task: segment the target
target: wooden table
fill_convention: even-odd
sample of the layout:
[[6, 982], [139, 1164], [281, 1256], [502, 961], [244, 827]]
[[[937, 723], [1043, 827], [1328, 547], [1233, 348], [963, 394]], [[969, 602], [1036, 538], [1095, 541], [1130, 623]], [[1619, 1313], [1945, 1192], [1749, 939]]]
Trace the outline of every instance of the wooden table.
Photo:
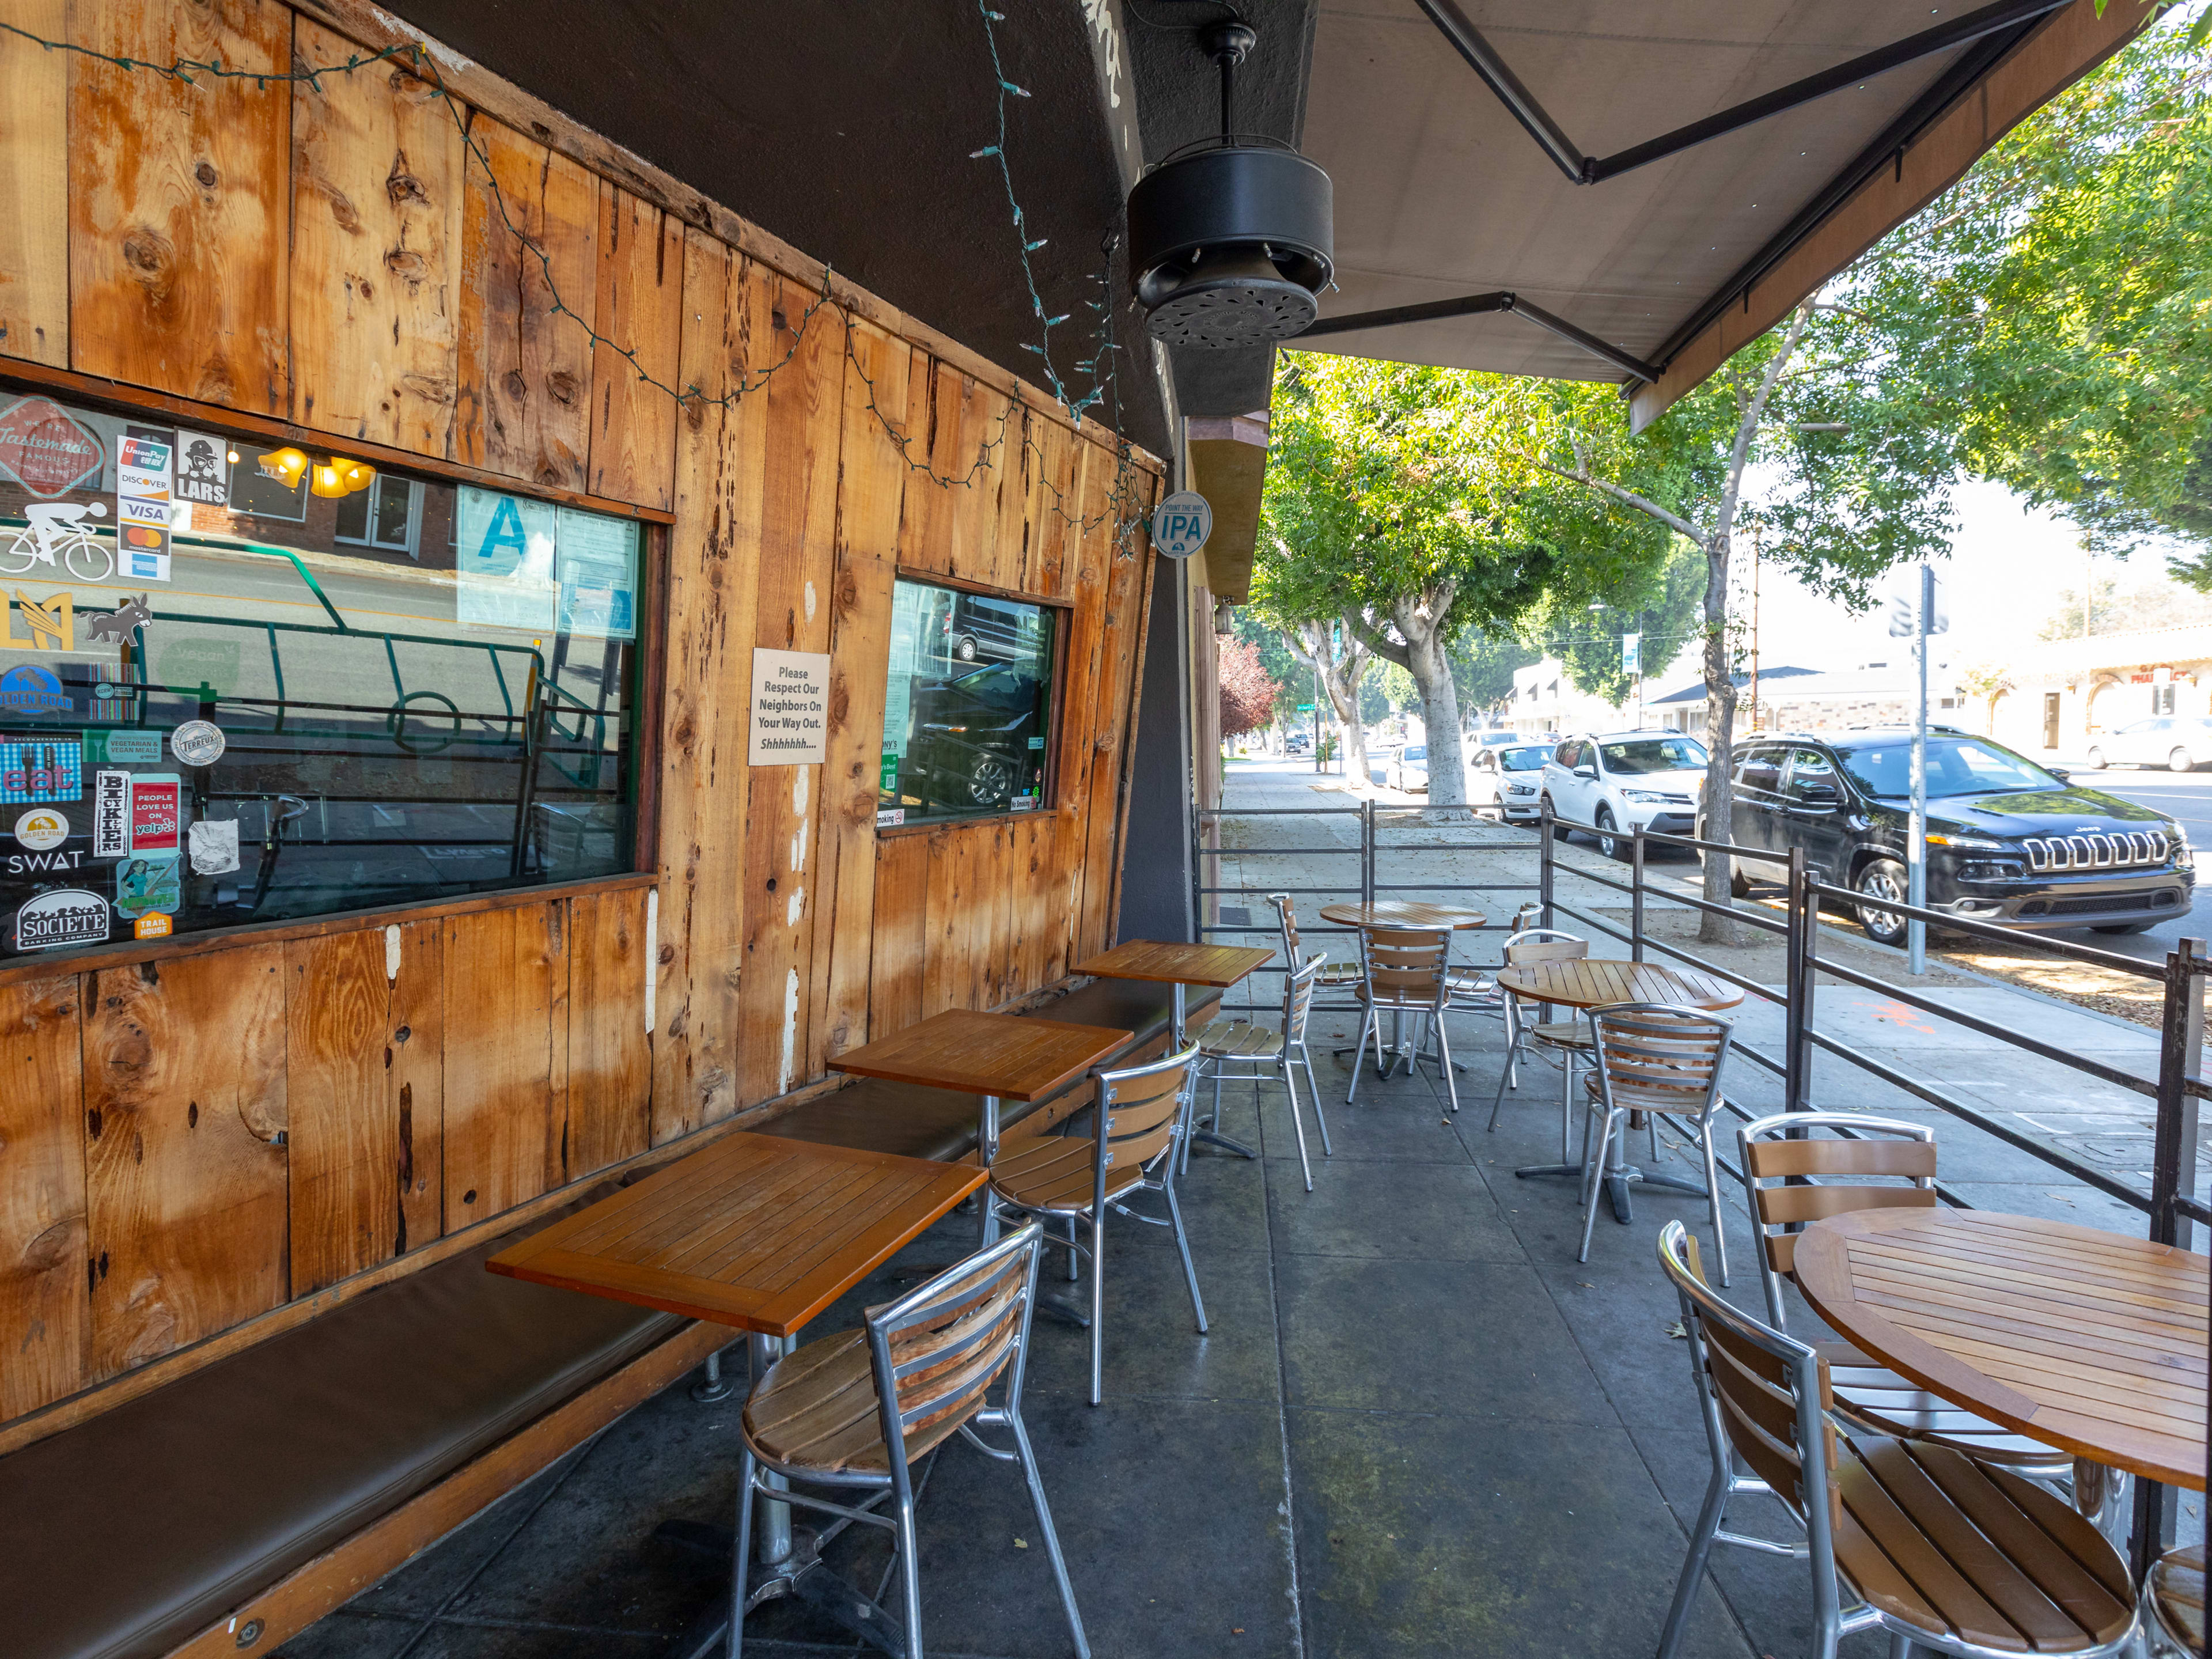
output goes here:
[[[1131, 1042], [1131, 1031], [969, 1010], [947, 1010], [895, 1034], [834, 1057], [826, 1063], [831, 1071], [975, 1094], [979, 1097], [979, 1154], [985, 1169], [996, 1156], [1000, 1101], [1034, 1102], [1048, 1097]], [[983, 1205], [982, 1240], [987, 1245], [999, 1237], [994, 1206]]]
[[1359, 927], [1450, 928], [1456, 931], [1479, 929], [1488, 925], [1485, 915], [1469, 908], [1428, 904], [1409, 901], [1382, 900], [1366, 903], [1338, 902], [1322, 907], [1318, 913], [1323, 920], [1342, 926]]
[[[1077, 965], [1070, 971], [1085, 975], [1170, 984], [1172, 989], [1171, 1042], [1179, 1052], [1186, 1042], [1186, 987], [1195, 984], [1226, 990], [1274, 959], [1273, 948], [1139, 940], [1126, 941], [1099, 957]], [[1245, 1158], [1257, 1159], [1259, 1152], [1212, 1130], [1192, 1128], [1192, 1136]]]
[[[738, 1132], [724, 1138], [493, 1256], [486, 1266], [496, 1273], [708, 1320], [750, 1332], [751, 1375], [757, 1379], [787, 1351], [800, 1328], [984, 1182], [984, 1169]], [[846, 1584], [820, 1563], [817, 1550], [844, 1525], [794, 1541], [788, 1504], [762, 1497], [756, 1525], [760, 1564], [748, 1605], [793, 1594], [865, 1637], [872, 1632]], [[659, 1529], [667, 1540], [728, 1559], [734, 1542], [727, 1530], [678, 1520]], [[676, 1651], [694, 1655], [719, 1641], [727, 1629], [727, 1602], [690, 1632]]]
[[1812, 1223], [1796, 1243], [1795, 1274], [1812, 1309], [1862, 1351], [1946, 1400], [2063, 1451], [2153, 1480], [2201, 1492], [2205, 1488], [2209, 1258], [2205, 1255], [2072, 1224], [1997, 1212], [1930, 1208], [1862, 1211]]
[[[1622, 1003], [1663, 1001], [1711, 1012], [1733, 1008], [1743, 1000], [1744, 992], [1717, 976], [1702, 971], [1620, 959], [1571, 958], [1505, 967], [1496, 975], [1498, 988], [1516, 997], [1568, 1007], [1581, 1012]], [[1640, 1183], [1705, 1197], [1708, 1190], [1702, 1182], [1651, 1172], [1626, 1162], [1626, 1133], [1617, 1139], [1604, 1178], [1615, 1219], [1624, 1225], [1633, 1220], [1631, 1186]], [[1517, 1176], [1583, 1179], [1587, 1172], [1581, 1164], [1517, 1168]], [[1571, 1066], [1562, 1064], [1562, 1105], [1571, 1121], [1573, 1110]]]

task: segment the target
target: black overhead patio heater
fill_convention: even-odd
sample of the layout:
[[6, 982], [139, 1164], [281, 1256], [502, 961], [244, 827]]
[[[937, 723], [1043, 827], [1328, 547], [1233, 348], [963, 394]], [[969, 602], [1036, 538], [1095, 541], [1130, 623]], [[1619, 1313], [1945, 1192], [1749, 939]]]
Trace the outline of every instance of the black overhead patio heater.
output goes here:
[[1258, 37], [1242, 21], [1212, 24], [1200, 35], [1203, 47], [1220, 68], [1222, 132], [1175, 151], [1135, 185], [1127, 200], [1130, 280], [1152, 335], [1171, 345], [1218, 349], [1254, 346], [1297, 335], [1311, 325], [1333, 270], [1332, 192], [1327, 173], [1281, 141], [1235, 131], [1234, 75]]

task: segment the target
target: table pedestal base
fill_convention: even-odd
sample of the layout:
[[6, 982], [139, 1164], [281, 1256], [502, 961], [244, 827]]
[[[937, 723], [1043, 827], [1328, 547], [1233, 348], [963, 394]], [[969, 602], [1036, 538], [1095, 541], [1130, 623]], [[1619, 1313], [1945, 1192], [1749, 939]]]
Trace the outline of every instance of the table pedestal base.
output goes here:
[[[1647, 1184], [1658, 1188], [1704, 1197], [1709, 1194], [1705, 1184], [1671, 1176], [1649, 1172], [1636, 1165], [1622, 1164], [1608, 1168], [1602, 1177], [1616, 1221], [1626, 1225], [1634, 1219], [1629, 1188], [1633, 1184]], [[1578, 1182], [1587, 1179], [1587, 1170], [1579, 1164], [1522, 1167], [1514, 1171], [1517, 1178], [1576, 1178]]]
[[[745, 1610], [749, 1613], [769, 1601], [794, 1596], [879, 1650], [900, 1656], [907, 1652], [903, 1632], [894, 1617], [821, 1562], [818, 1550], [851, 1522], [841, 1521], [817, 1534], [812, 1528], [795, 1528], [790, 1553], [777, 1564], [757, 1563], [750, 1575]], [[693, 1622], [673, 1647], [674, 1659], [711, 1659], [726, 1650], [729, 1613], [726, 1596]], [[660, 1540], [727, 1562], [736, 1545], [732, 1530], [702, 1522], [678, 1520], [662, 1522], [654, 1534]]]

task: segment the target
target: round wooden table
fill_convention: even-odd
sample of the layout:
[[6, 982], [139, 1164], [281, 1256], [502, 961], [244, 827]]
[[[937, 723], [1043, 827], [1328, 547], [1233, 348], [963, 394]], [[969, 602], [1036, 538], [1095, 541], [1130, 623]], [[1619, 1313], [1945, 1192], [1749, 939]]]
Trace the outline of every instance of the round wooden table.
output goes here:
[[1837, 1331], [1872, 1358], [1954, 1403], [2065, 1452], [2157, 1481], [2199, 1492], [2205, 1490], [2208, 1291], [2212, 1257], [2076, 1224], [1993, 1212], [1914, 1208], [1856, 1212], [1812, 1223], [1795, 1247], [1795, 1273], [1809, 1305]]
[[[1571, 958], [1501, 968], [1496, 978], [1498, 988], [1515, 996], [1585, 1012], [1621, 1003], [1651, 1002], [1669, 1003], [1711, 1012], [1733, 1008], [1744, 1000], [1743, 991], [1708, 972], [1620, 959]], [[1640, 1183], [1706, 1197], [1708, 1188], [1700, 1182], [1650, 1172], [1626, 1161], [1625, 1133], [1617, 1141], [1604, 1180], [1615, 1219], [1625, 1225], [1633, 1220], [1631, 1186]], [[1587, 1172], [1580, 1163], [1516, 1168], [1516, 1176], [1583, 1179]], [[1571, 1121], [1573, 1109], [1571, 1064], [1562, 1062], [1562, 1109]]]
[[1449, 927], [1455, 930], [1479, 929], [1488, 925], [1484, 914], [1465, 908], [1434, 905], [1409, 901], [1382, 900], [1366, 903], [1338, 902], [1322, 907], [1318, 913], [1323, 920], [1342, 926], [1358, 927], [1393, 927], [1415, 928]]

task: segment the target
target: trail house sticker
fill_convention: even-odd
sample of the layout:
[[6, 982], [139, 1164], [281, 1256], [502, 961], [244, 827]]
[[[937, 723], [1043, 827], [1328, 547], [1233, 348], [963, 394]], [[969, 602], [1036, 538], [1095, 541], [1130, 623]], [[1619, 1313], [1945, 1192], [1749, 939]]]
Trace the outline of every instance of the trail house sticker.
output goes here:
[[14, 947], [20, 952], [106, 942], [110, 933], [110, 908], [103, 896], [81, 890], [63, 890], [40, 895], [21, 906], [15, 917]]

